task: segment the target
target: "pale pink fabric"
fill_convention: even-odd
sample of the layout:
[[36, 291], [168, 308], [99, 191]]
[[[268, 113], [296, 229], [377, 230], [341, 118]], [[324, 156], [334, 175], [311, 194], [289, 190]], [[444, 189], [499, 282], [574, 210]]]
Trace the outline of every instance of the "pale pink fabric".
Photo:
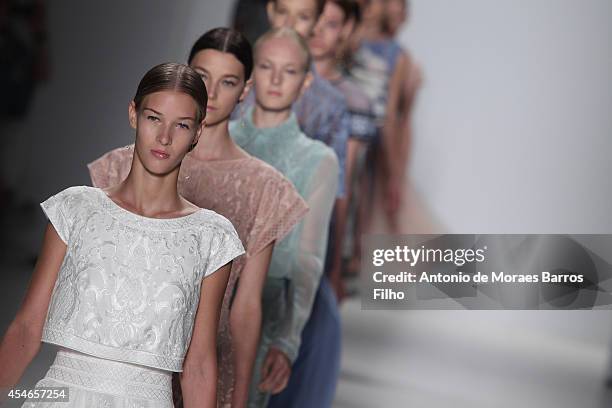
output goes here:
[[[289, 180], [271, 166], [252, 156], [238, 159], [214, 161], [201, 161], [188, 154], [182, 162], [178, 181], [179, 193], [188, 200], [200, 207], [212, 210], [228, 218], [234, 226], [246, 250], [246, 256], [237, 257], [234, 261], [223, 302], [219, 325], [218, 342], [219, 379], [218, 396], [219, 406], [230, 406], [234, 384], [233, 355], [229, 323], [229, 311], [237, 281], [248, 257], [256, 254], [272, 242], [281, 240], [305, 215], [308, 210], [307, 205]], [[104, 188], [117, 184], [126, 178], [130, 170], [133, 156], [133, 144], [109, 152], [88, 165], [93, 186]]]

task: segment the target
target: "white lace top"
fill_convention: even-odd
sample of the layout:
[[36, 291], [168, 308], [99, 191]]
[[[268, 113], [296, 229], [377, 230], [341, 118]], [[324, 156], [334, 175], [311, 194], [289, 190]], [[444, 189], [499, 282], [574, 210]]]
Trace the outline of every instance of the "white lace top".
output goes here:
[[41, 206], [60, 237], [68, 246], [53, 292], [41, 340], [102, 358], [133, 363], [173, 371], [182, 371], [182, 363], [190, 342], [196, 311], [198, 306], [202, 279], [245, 252], [233, 226], [227, 219], [213, 211], [203, 209], [183, 217], [168, 219], [149, 218], [132, 213], [116, 204], [101, 189], [83, 186], [69, 188], [43, 202]]

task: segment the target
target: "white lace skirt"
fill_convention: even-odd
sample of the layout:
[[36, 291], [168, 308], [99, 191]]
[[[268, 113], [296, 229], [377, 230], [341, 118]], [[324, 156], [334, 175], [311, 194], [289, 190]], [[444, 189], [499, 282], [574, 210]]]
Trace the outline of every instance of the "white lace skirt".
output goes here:
[[61, 349], [58, 353], [46, 376], [36, 384], [36, 388], [43, 387], [69, 387], [69, 402], [36, 402], [26, 401], [21, 408], [46, 407], [73, 408], [172, 408], [172, 372], [120, 362], [101, 359], [65, 349]]

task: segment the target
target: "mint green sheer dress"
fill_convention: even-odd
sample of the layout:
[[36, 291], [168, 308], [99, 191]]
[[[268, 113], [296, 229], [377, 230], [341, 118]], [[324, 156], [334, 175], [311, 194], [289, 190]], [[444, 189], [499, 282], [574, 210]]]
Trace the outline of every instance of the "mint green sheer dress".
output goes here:
[[294, 185], [310, 209], [306, 215], [282, 241], [276, 243], [263, 293], [262, 305], [263, 311], [262, 334], [249, 395], [249, 407], [264, 407], [270, 395], [259, 392], [257, 386], [261, 381], [261, 368], [265, 357], [271, 345], [283, 351], [292, 363], [297, 358], [302, 331], [308, 319], [323, 270], [327, 243], [328, 227], [336, 195], [339, 171], [338, 160], [333, 150], [323, 143], [309, 138], [303, 134], [293, 113], [285, 122], [275, 128], [257, 128], [252, 121], [252, 108], [242, 118], [230, 124], [230, 134], [237, 144], [252, 155], [268, 163], [285, 175]]

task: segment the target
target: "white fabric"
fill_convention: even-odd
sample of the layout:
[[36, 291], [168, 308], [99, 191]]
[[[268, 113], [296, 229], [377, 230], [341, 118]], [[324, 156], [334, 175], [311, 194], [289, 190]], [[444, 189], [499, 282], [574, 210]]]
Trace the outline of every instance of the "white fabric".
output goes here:
[[172, 408], [172, 372], [97, 358], [69, 350], [60, 350], [45, 377], [36, 384], [35, 388], [62, 387], [67, 387], [68, 401], [64, 402], [56, 401], [52, 402], [26, 401], [21, 408], [120, 408]]
[[202, 209], [187, 216], [170, 219], [150, 218], [131, 213], [115, 203], [99, 188], [80, 186], [66, 189], [41, 204], [50, 221], [68, 246], [53, 292], [41, 340], [102, 358], [133, 363], [173, 371], [182, 371], [182, 364], [190, 341], [199, 299], [202, 279], [245, 251], [231, 223], [225, 218], [212, 211]]

